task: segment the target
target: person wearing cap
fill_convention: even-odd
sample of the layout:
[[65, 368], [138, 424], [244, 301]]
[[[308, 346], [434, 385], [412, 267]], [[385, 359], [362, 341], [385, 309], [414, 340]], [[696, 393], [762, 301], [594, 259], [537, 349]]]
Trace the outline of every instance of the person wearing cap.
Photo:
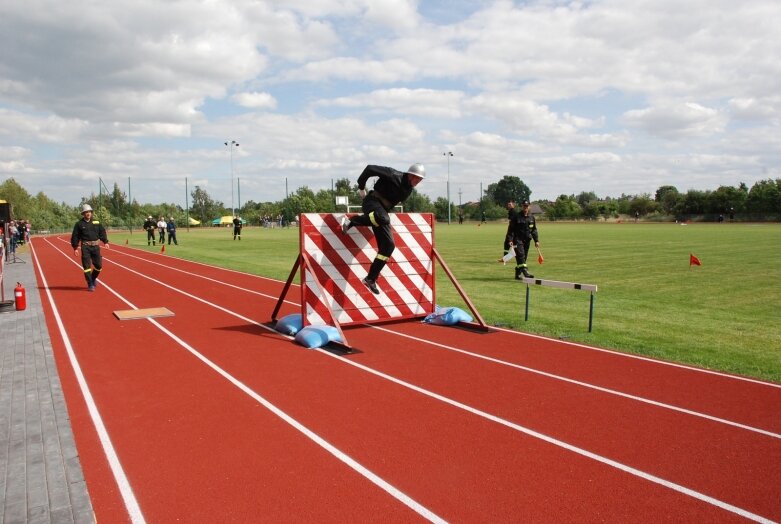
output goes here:
[[157, 226], [154, 220], [151, 215], [149, 215], [143, 225], [143, 229], [147, 231], [147, 239], [148, 245], [155, 245], [155, 238], [154, 231]]
[[176, 233], [176, 224], [173, 217], [169, 217], [169, 219], [166, 224], [166, 227], [168, 235], [168, 244], [169, 246], [173, 240], [174, 245], [178, 245]]
[[75, 225], [71, 237], [71, 245], [74, 250], [74, 255], [78, 255], [79, 245], [81, 249], [81, 260], [85, 278], [88, 286], [88, 291], [94, 291], [98, 277], [102, 269], [102, 260], [100, 242], [109, 249], [109, 243], [105, 229], [99, 221], [93, 219], [93, 210], [89, 204], [84, 204], [81, 211], [82, 217]]
[[[363, 214], [349, 218], [345, 217], [342, 222], [342, 231], [346, 234], [353, 226], [371, 226], [377, 242], [378, 250], [376, 257], [371, 264], [367, 275], [363, 280], [364, 285], [374, 294], [379, 294], [379, 289], [376, 284], [377, 278], [395, 249], [395, 244], [390, 224], [390, 218], [388, 214], [395, 206], [403, 202], [411, 195], [414, 188], [419, 182], [425, 178], [425, 169], [423, 165], [415, 163], [405, 172], [401, 172], [389, 167], [370, 165], [366, 166], [357, 181], [360, 195], [363, 199], [362, 204], [362, 210]], [[368, 179], [374, 177], [378, 178], [372, 190], [366, 193], [365, 187]]]
[[522, 203], [521, 211], [515, 215], [508, 228], [507, 241], [515, 248], [516, 258], [515, 278], [520, 280], [524, 276], [533, 279], [533, 275], [528, 272], [527, 258], [532, 238], [536, 247], [540, 247], [538, 233], [535, 217], [530, 213], [530, 204], [525, 199]]

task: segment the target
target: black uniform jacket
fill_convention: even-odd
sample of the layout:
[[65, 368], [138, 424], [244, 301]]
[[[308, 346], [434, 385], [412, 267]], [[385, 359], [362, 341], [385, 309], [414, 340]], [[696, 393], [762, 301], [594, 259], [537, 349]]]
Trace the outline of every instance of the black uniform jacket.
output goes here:
[[374, 191], [379, 194], [387, 210], [391, 209], [408, 198], [412, 192], [413, 188], [403, 173], [389, 167], [369, 165], [368, 164], [358, 179], [358, 185], [359, 189], [365, 189], [365, 185], [368, 179], [372, 177], [379, 177], [374, 186]]
[[148, 231], [156, 229], [157, 225], [155, 221], [147, 219], [144, 223], [143, 225], [143, 229]]
[[73, 230], [70, 245], [75, 249], [78, 247], [81, 241], [94, 241], [101, 240], [105, 245], [108, 241], [106, 231], [100, 222], [96, 220], [88, 221], [82, 219], [77, 222]]
[[538, 242], [538, 232], [534, 216], [530, 212], [529, 216], [519, 212], [515, 216], [510, 223], [508, 229], [508, 240], [514, 244], [532, 239], [536, 242]]

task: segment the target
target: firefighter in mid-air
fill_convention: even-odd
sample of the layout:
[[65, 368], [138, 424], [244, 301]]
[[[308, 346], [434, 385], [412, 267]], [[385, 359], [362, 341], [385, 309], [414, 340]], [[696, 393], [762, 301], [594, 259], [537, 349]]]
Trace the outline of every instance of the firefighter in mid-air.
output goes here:
[[[401, 172], [389, 167], [368, 165], [357, 180], [360, 195], [363, 199], [362, 206], [363, 215], [343, 219], [342, 229], [345, 234], [353, 226], [371, 226], [377, 242], [378, 250], [376, 257], [371, 264], [367, 275], [362, 282], [373, 294], [379, 294], [379, 289], [376, 284], [377, 278], [393, 252], [395, 248], [388, 212], [408, 198], [417, 184], [425, 178], [425, 169], [423, 165], [415, 163], [405, 172]], [[365, 190], [366, 181], [373, 176], [378, 178], [372, 190], [367, 194]]]

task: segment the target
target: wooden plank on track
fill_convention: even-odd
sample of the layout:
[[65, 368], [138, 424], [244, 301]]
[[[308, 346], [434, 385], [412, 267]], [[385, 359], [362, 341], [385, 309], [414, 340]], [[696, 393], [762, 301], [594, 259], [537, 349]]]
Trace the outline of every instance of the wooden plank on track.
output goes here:
[[157, 307], [154, 308], [123, 310], [114, 311], [113, 314], [120, 320], [128, 320], [149, 318], [166, 317], [174, 316], [174, 313], [164, 307]]

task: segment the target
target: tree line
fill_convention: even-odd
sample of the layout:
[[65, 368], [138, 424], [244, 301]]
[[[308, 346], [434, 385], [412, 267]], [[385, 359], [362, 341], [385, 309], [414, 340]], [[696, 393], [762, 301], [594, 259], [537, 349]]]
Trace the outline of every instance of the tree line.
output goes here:
[[[664, 221], [698, 220], [715, 221], [724, 218], [746, 221], [781, 221], [781, 179], [757, 181], [750, 189], [744, 182], [737, 187], [722, 186], [714, 190], [689, 190], [682, 192], [672, 185], [660, 186], [654, 194], [626, 195], [601, 198], [592, 192], [558, 196], [555, 200], [533, 200], [530, 188], [517, 176], [505, 176], [486, 187], [482, 199], [459, 206], [450, 201], [450, 216], [452, 220], [494, 220], [507, 218], [507, 201], [529, 201], [539, 205], [540, 219], [555, 220], [604, 220], [639, 216], [645, 220]], [[147, 216], [172, 217], [183, 227], [191, 217], [207, 227], [214, 218], [232, 214], [232, 210], [222, 202], [213, 199], [204, 188], [196, 185], [190, 194], [189, 209], [174, 203], [140, 204], [136, 200], [130, 201], [116, 183], [106, 194], [87, 194], [76, 207], [56, 201], [41, 192], [32, 196], [12, 177], [0, 184], [0, 199], [12, 203], [14, 218], [30, 221], [35, 231], [70, 229], [78, 218], [81, 205], [87, 203], [93, 207], [96, 215], [104, 224], [114, 228], [139, 228]], [[333, 189], [313, 190], [307, 186], [300, 187], [281, 201], [273, 202], [256, 202], [248, 199], [236, 212], [250, 225], [260, 224], [264, 217], [276, 218], [281, 215], [289, 222], [302, 213], [329, 213], [345, 211], [344, 206], [335, 205], [336, 196], [347, 196], [351, 206], [361, 206], [357, 185], [344, 178], [336, 181]], [[404, 204], [404, 211], [433, 213], [439, 221], [448, 219], [448, 200], [443, 196], [432, 201], [427, 195], [415, 191]]]

